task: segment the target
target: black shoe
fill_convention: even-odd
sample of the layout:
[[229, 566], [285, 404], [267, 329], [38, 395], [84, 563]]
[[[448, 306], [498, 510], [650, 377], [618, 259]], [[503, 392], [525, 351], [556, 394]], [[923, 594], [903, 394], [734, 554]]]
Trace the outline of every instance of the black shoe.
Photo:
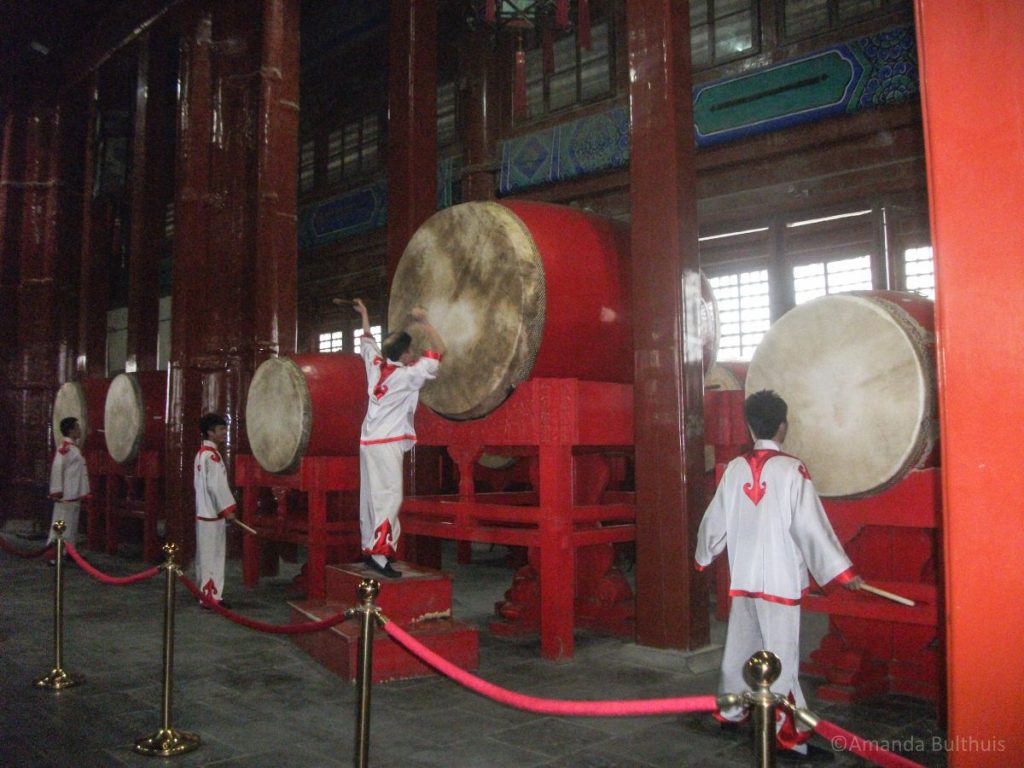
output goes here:
[[380, 566], [372, 557], [365, 557], [363, 561], [364, 565], [371, 570], [388, 578], [394, 579], [402, 577], [402, 573], [397, 570], [388, 561], [384, 566]]
[[804, 754], [792, 750], [784, 749], [777, 750], [777, 756], [778, 762], [790, 765], [805, 765], [829, 763], [835, 761], [835, 756], [832, 751], [812, 744], [807, 744], [808, 753]]

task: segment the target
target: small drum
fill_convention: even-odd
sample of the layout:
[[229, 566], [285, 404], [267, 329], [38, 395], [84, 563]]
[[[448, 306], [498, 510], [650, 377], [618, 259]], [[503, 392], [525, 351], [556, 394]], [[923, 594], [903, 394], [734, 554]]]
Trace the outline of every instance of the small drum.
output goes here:
[[164, 370], [132, 373], [121, 373], [112, 380], [106, 397], [104, 413], [105, 433], [107, 449], [113, 459], [120, 463], [127, 463], [135, 459], [142, 450], [162, 450], [164, 442], [164, 420], [167, 389], [167, 374]]
[[[518, 384], [531, 376], [631, 383], [634, 367], [630, 312], [629, 235], [627, 226], [568, 207], [525, 201], [470, 202], [437, 212], [416, 231], [400, 260], [391, 289], [388, 326], [392, 332], [407, 327], [410, 311], [421, 304], [446, 343], [447, 351], [437, 380], [428, 384], [421, 393], [422, 402], [441, 415], [456, 421], [483, 417], [503, 402]], [[714, 353], [718, 326], [710, 286], [706, 286], [702, 324], [707, 357]], [[422, 346], [423, 338], [415, 337], [413, 343]]]
[[357, 355], [334, 353], [301, 355], [288, 358], [274, 358], [267, 360], [258, 367], [251, 382], [246, 403], [246, 429], [253, 455], [264, 470], [279, 474], [292, 472], [298, 467], [303, 456], [358, 455], [360, 431], [367, 407], [367, 382], [363, 359]]
[[104, 446], [104, 406], [107, 392], [111, 383], [109, 379], [89, 378], [76, 382], [68, 381], [59, 388], [55, 397], [53, 411], [53, 433], [55, 443], [59, 444], [61, 440], [60, 423], [64, 418], [73, 417], [78, 420], [82, 434], [80, 445], [83, 449]]
[[756, 350], [746, 378], [746, 395], [765, 389], [775, 390], [789, 405], [789, 429], [783, 449], [804, 460], [822, 497], [857, 498], [871, 495], [894, 485], [910, 471], [935, 461], [938, 430], [934, 361], [933, 302], [916, 294], [877, 291], [828, 295], [791, 309], [771, 327]]
[[708, 369], [704, 377], [704, 391], [732, 391], [744, 389], [749, 363], [742, 361], [731, 361], [727, 362], [716, 362]]

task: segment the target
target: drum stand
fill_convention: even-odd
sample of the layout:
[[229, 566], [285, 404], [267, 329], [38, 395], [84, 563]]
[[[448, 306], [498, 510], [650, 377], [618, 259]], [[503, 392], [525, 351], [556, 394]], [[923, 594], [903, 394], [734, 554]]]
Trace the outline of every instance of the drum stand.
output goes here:
[[[243, 522], [257, 531], [255, 535], [246, 533], [243, 540], [243, 576], [246, 586], [256, 586], [260, 576], [265, 542], [282, 542], [305, 545], [309, 551], [306, 572], [307, 595], [311, 599], [324, 599], [326, 592], [326, 566], [330, 554], [344, 562], [359, 560], [358, 507], [354, 505], [352, 515], [343, 514], [341, 520], [330, 520], [328, 493], [349, 492], [356, 497], [359, 489], [359, 456], [304, 456], [297, 471], [289, 475], [277, 475], [264, 471], [252, 455], [237, 455], [236, 460], [235, 483], [243, 492]], [[308, 507], [307, 516], [295, 515], [288, 505], [288, 491], [296, 491], [306, 494]], [[261, 512], [259, 502], [261, 493], [268, 490], [273, 494], [276, 509], [269, 513]]]
[[[422, 407], [417, 414], [418, 445], [444, 446], [460, 470], [458, 494], [409, 495], [403, 504], [401, 518], [404, 535], [529, 547], [533, 565], [521, 570], [500, 610], [509, 621], [492, 623], [492, 631], [540, 632], [542, 657], [549, 659], [572, 658], [574, 626], [581, 625], [613, 632], [632, 631], [633, 605], [631, 589], [612, 566], [614, 544], [635, 540], [635, 518], [632, 492], [596, 493], [586, 499], [572, 483], [577, 466], [588, 453], [632, 453], [632, 386], [567, 379], [533, 379], [521, 384], [505, 403], [482, 419], [460, 422], [444, 420]], [[475, 493], [473, 478], [476, 461], [485, 452], [502, 455], [536, 456], [537, 478], [534, 492]]]

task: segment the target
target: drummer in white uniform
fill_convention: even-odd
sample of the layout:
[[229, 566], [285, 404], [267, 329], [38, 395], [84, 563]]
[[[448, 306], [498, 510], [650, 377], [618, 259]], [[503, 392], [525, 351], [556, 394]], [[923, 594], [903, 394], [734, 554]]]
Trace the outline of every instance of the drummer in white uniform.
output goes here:
[[400, 533], [399, 513], [403, 495], [403, 455], [414, 445], [416, 438], [413, 422], [420, 389], [429, 381], [435, 378], [446, 347], [437, 330], [428, 322], [425, 309], [417, 307], [411, 311], [411, 325], [418, 325], [429, 340], [421, 358], [411, 350], [412, 339], [406, 329], [390, 334], [379, 348], [371, 333], [367, 311], [361, 299], [354, 299], [354, 308], [361, 316], [363, 328], [361, 352], [366, 367], [369, 401], [360, 436], [360, 525], [362, 553], [367, 567], [389, 578], [398, 578], [402, 574], [388, 561], [395, 556]]
[[53, 500], [54, 504], [48, 543], [53, 543], [57, 537], [51, 525], [60, 519], [67, 525], [63, 537], [64, 541], [73, 545], [76, 543], [82, 501], [88, 499], [90, 495], [88, 472], [85, 460], [77, 444], [81, 437], [81, 428], [76, 417], [66, 417], [59, 422], [62, 438], [54, 456], [51, 468], [49, 488], [49, 498]]
[[229, 486], [226, 466], [218, 448], [226, 440], [227, 428], [224, 418], [217, 414], [211, 413], [203, 416], [199, 425], [203, 441], [194, 461], [194, 483], [196, 503], [196, 547], [195, 566], [197, 583], [204, 594], [225, 608], [230, 607], [223, 601], [226, 549], [226, 530], [227, 520], [235, 516], [236, 501]]
[[[787, 432], [787, 404], [773, 391], [763, 390], [746, 399], [744, 415], [755, 438], [754, 450], [729, 462], [712, 501], [706, 511], [698, 532], [695, 558], [697, 570], [703, 570], [726, 548], [729, 557], [731, 607], [721, 670], [719, 693], [740, 693], [748, 688], [741, 673], [748, 658], [762, 649], [774, 652], [782, 663], [782, 674], [771, 689], [802, 707], [807, 706], [798, 681], [799, 662], [800, 600], [809, 585], [808, 570], [821, 586], [835, 581], [854, 591], [863, 584], [833, 531], [807, 470], [801, 460], [780, 451]], [[777, 730], [778, 747], [791, 753], [807, 754], [810, 731], [798, 730], [788, 714]], [[724, 724], [737, 723], [746, 716], [738, 706], [715, 714]]]

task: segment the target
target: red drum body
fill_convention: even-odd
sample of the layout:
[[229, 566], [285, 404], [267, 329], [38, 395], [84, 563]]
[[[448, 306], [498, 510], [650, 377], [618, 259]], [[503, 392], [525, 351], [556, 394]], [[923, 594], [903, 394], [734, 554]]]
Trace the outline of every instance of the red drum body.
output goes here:
[[298, 467], [303, 456], [358, 455], [360, 430], [367, 409], [367, 383], [364, 363], [359, 355], [334, 353], [301, 355], [288, 358], [272, 358], [261, 364], [254, 374], [248, 393], [246, 408], [246, 430], [254, 457], [265, 471], [280, 474], [292, 472]]
[[[631, 329], [628, 298], [628, 229], [623, 225], [567, 207], [523, 201], [465, 203], [432, 215], [413, 235], [398, 265], [390, 293], [389, 330], [406, 328], [410, 311], [421, 304], [445, 341], [447, 350], [438, 379], [425, 387], [420, 399], [439, 414], [455, 420], [481, 418], [502, 403], [518, 383], [531, 376], [631, 382], [633, 369]], [[415, 344], [423, 341], [412, 327]]]
[[[425, 387], [420, 399], [436, 412], [454, 421], [483, 417], [501, 404], [518, 384], [531, 376], [631, 383], [634, 367], [630, 309], [629, 234], [627, 226], [568, 207], [525, 201], [471, 202], [437, 212], [416, 231], [400, 260], [390, 293], [389, 330], [406, 328], [412, 308], [423, 305], [446, 343], [447, 351], [438, 379]], [[717, 348], [718, 323], [710, 288], [704, 280], [705, 305], [700, 319], [706, 356], [709, 360]], [[414, 343], [423, 344], [413, 327]]]
[[790, 310], [771, 327], [753, 355], [746, 381], [746, 395], [764, 389], [776, 390], [789, 405], [789, 428], [783, 450], [801, 458], [806, 464], [822, 497], [857, 498], [872, 495], [897, 483], [911, 470], [933, 464], [937, 456], [938, 426], [935, 375], [933, 302], [916, 294], [878, 291], [826, 295]]
[[75, 382], [66, 382], [59, 389], [55, 397], [53, 412], [53, 432], [55, 444], [61, 441], [60, 420], [72, 416], [78, 420], [82, 433], [80, 445], [83, 449], [99, 448], [105, 445], [104, 414], [106, 396], [111, 383], [110, 379], [90, 378]]
[[165, 436], [164, 425], [167, 390], [167, 371], [147, 371], [120, 374], [112, 380], [105, 399], [104, 416], [105, 435], [107, 450], [116, 462], [125, 463], [132, 461], [144, 450], [163, 450]]

